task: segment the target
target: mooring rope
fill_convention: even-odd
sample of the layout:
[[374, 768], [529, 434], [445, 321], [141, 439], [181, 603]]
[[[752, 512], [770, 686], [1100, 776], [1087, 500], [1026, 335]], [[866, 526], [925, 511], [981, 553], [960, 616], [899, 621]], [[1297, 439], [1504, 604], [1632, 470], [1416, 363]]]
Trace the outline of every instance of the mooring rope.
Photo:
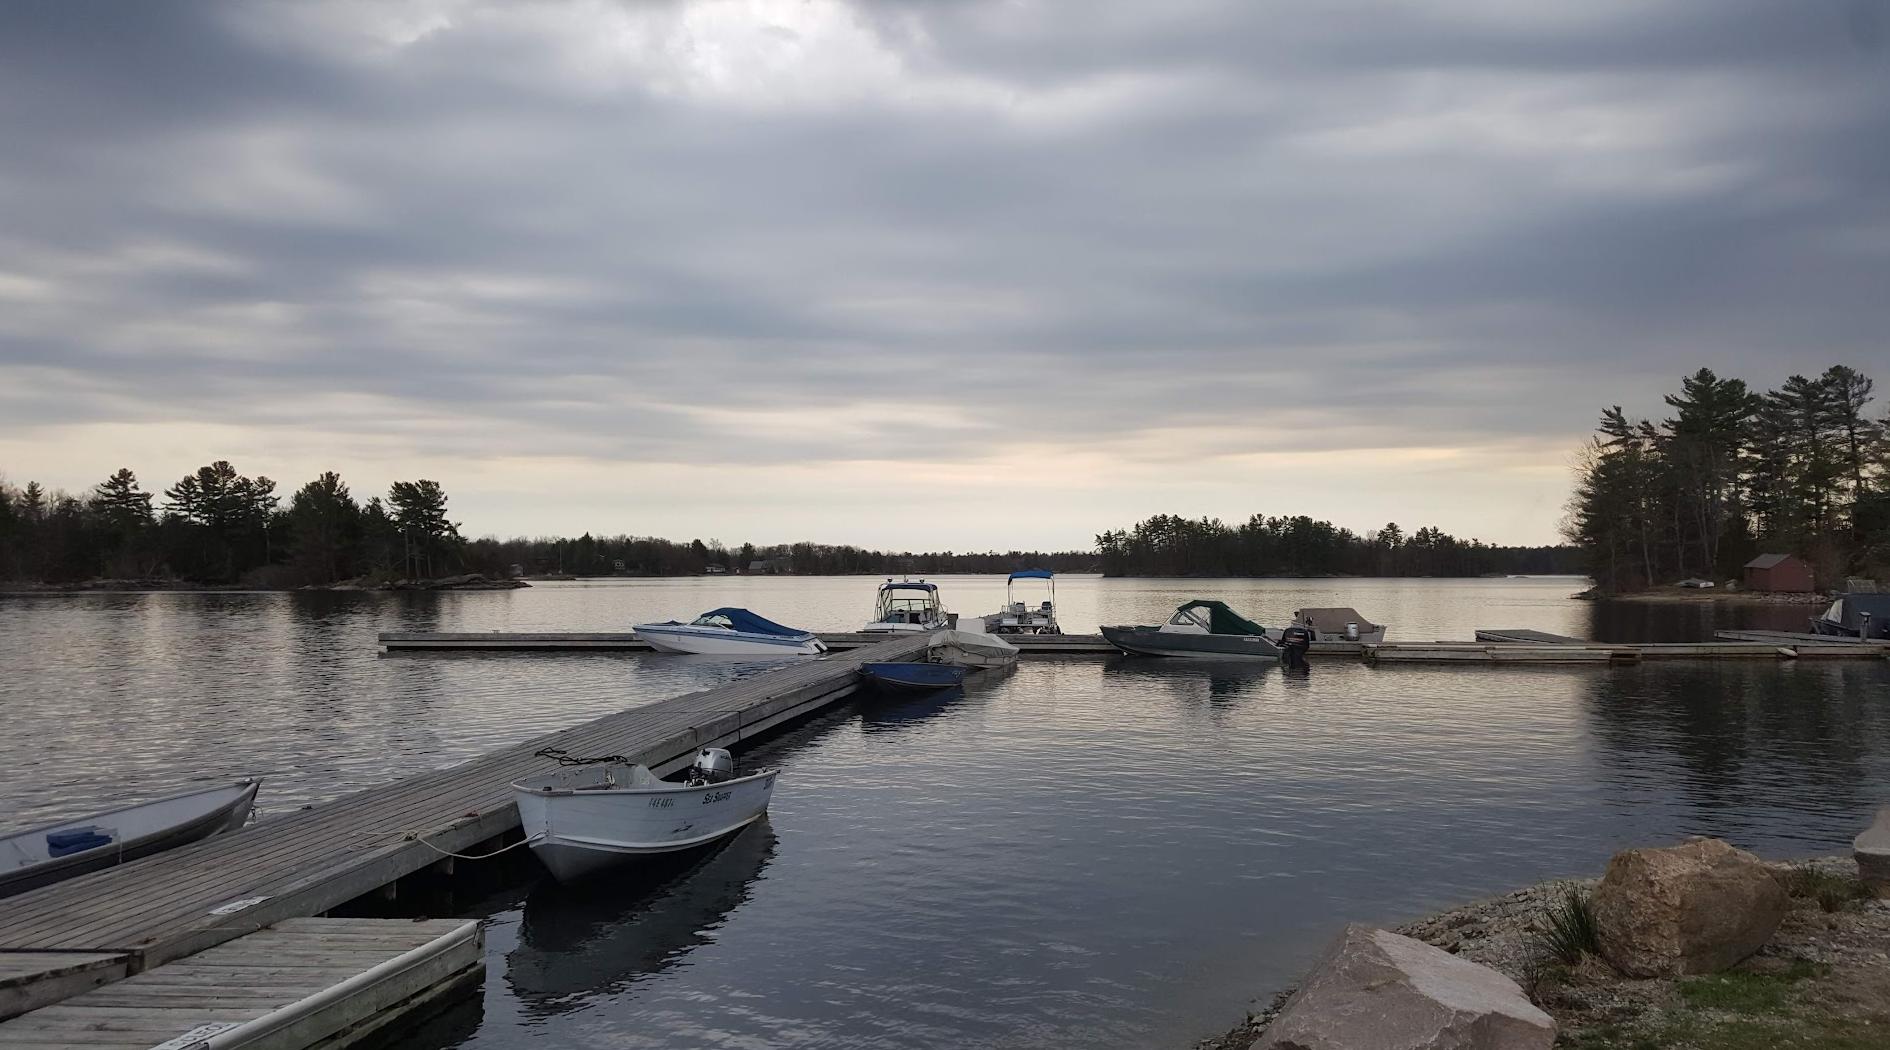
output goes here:
[[415, 841], [446, 857], [474, 861], [495, 857], [527, 844], [531, 841], [529, 837], [523, 838], [516, 842], [487, 853], [478, 855], [457, 853], [445, 850], [431, 843], [416, 832], [408, 832], [404, 838]]
[[580, 758], [571, 757], [567, 751], [561, 748], [544, 747], [534, 753], [535, 757], [548, 757], [562, 766], [579, 766], [610, 763], [629, 765], [635, 764], [630, 758], [622, 755], [610, 755]]

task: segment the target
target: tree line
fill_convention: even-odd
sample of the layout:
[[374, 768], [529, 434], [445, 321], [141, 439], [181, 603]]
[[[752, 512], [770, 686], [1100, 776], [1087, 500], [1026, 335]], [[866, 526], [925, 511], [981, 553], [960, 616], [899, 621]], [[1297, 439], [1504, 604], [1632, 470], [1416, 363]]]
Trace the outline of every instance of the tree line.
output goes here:
[[1833, 366], [1814, 379], [1794, 374], [1776, 389], [1759, 393], [1739, 379], [1722, 379], [1706, 368], [1682, 379], [1680, 391], [1662, 399], [1674, 414], [1660, 421], [1630, 419], [1618, 404], [1602, 412], [1596, 433], [1581, 453], [1563, 534], [1584, 553], [1588, 570], [1603, 591], [1631, 591], [1692, 577], [1731, 580], [1756, 553], [1796, 553], [1811, 562], [1823, 587], [1837, 587], [1847, 573], [1884, 574], [1890, 564], [1890, 419], [1871, 417], [1873, 380], [1848, 366]]
[[1128, 529], [1102, 533], [1096, 537], [1103, 573], [1112, 576], [1323, 576], [1338, 575], [1407, 577], [1569, 573], [1579, 571], [1574, 551], [1564, 547], [1508, 547], [1461, 540], [1431, 526], [1407, 534], [1396, 522], [1364, 535], [1308, 516], [1269, 517], [1256, 514], [1236, 526], [1217, 519], [1155, 515]]
[[0, 483], [0, 580], [60, 584], [106, 579], [274, 587], [332, 583], [365, 576], [387, 579], [431, 576], [463, 566], [463, 540], [446, 513], [447, 496], [437, 481], [395, 481], [387, 495], [358, 502], [338, 474], [327, 472], [294, 491], [285, 505], [272, 478], [245, 476], [221, 459], [183, 477], [157, 495], [144, 489], [131, 469], [121, 468], [82, 495], [47, 491], [35, 481], [20, 487]]
[[468, 561], [495, 572], [517, 567], [527, 574], [595, 576], [602, 575], [686, 575], [714, 571], [793, 575], [997, 573], [1036, 566], [1062, 572], [1094, 572], [1097, 562], [1094, 552], [898, 552], [807, 542], [770, 545], [727, 545], [718, 540], [679, 542], [660, 538], [628, 535], [596, 536], [587, 533], [576, 538], [553, 537], [475, 540], [468, 545]]

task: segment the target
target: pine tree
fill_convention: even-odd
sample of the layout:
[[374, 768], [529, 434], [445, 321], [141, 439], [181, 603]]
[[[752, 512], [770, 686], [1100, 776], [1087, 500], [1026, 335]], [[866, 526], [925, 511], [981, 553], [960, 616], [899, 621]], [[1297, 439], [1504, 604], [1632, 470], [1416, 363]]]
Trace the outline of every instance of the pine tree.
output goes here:
[[310, 582], [329, 583], [352, 576], [362, 531], [362, 512], [338, 474], [331, 471], [306, 484], [292, 496], [286, 520], [293, 538], [294, 560], [304, 579]]

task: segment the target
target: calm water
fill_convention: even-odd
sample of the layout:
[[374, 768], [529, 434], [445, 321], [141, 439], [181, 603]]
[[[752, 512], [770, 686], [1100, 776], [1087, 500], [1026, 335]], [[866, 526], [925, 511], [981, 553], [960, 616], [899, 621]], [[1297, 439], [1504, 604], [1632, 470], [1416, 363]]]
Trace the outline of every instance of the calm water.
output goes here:
[[[484, 906], [492, 968], [474, 1029], [432, 1042], [471, 1047], [1179, 1047], [1228, 1025], [1283, 984], [1347, 918], [1389, 922], [1550, 875], [1593, 872], [1619, 846], [1711, 833], [1776, 856], [1840, 850], [1890, 789], [1890, 669], [1881, 663], [1670, 663], [1618, 668], [1375, 668], [1328, 658], [1300, 677], [1274, 667], [1076, 658], [1032, 661], [946, 700], [840, 709], [762, 747], [756, 757], [785, 770], [768, 822], [627, 900], [523, 883]], [[49, 595], [0, 598], [1, 793], [7, 823], [24, 823], [173, 787], [185, 777], [266, 771], [262, 816], [454, 761], [560, 726], [755, 672], [756, 666], [633, 654], [375, 654], [374, 632], [389, 629], [607, 629], [733, 603], [815, 630], [857, 627], [871, 604], [871, 580], [739, 578], [540, 585], [527, 591], [436, 595]], [[1304, 604], [1353, 604], [1403, 639], [1464, 638], [1477, 626], [1523, 627], [1609, 639], [1707, 637], [1716, 626], [1798, 627], [1807, 608], [1603, 606], [1567, 600], [1577, 581], [1105, 581], [1072, 577], [1057, 589], [1066, 628], [1154, 619], [1188, 596], [1219, 596], [1266, 623]], [[942, 578], [949, 606], [970, 615], [998, 607], [1002, 580]]]

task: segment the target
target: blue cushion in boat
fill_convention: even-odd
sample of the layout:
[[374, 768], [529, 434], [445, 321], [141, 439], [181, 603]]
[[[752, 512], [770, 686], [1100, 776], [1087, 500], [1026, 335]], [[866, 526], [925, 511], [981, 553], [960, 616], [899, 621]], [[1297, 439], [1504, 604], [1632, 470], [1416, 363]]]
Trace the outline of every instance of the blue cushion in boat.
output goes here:
[[46, 837], [50, 856], [56, 858], [110, 844], [113, 840], [111, 834], [101, 831], [96, 825], [47, 833]]

